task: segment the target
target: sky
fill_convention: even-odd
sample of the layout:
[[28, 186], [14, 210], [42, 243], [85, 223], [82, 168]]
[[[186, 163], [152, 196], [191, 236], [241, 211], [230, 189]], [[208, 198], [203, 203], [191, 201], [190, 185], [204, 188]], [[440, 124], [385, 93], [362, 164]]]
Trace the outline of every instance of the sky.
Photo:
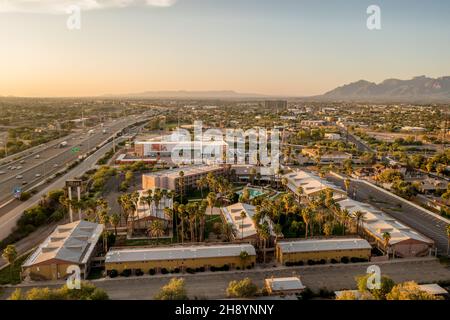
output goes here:
[[[234, 90], [238, 92], [293, 96], [304, 96], [321, 94], [338, 86], [362, 79], [378, 82], [388, 78], [408, 79], [420, 75], [435, 77], [450, 76], [450, 1], [440, 0], [157, 0], [0, 0], [0, 96], [86, 96], [166, 90]], [[377, 4], [381, 10], [381, 30], [367, 30], [367, 6]], [[75, 4], [81, 8], [81, 30], [67, 29], [67, 7]]]

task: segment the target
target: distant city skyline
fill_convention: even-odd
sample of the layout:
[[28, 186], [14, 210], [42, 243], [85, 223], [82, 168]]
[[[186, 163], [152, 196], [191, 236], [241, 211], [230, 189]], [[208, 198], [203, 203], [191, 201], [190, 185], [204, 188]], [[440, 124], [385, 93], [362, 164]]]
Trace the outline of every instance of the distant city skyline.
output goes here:
[[[156, 0], [144, 1], [122, 0], [86, 1], [80, 0], [53, 1], [7, 0], [0, 3], [0, 35], [5, 42], [0, 54], [0, 96], [30, 96], [41, 97], [64, 96], [96, 96], [106, 94], [124, 94], [149, 91], [211, 91], [232, 90], [237, 92], [281, 96], [309, 96], [322, 94], [339, 86], [363, 79], [377, 83], [389, 78], [408, 79], [422, 75], [435, 78], [450, 75], [450, 2], [409, 0], [286, 1], [264, 0]], [[367, 7], [374, 3], [381, 7], [382, 30], [370, 31], [366, 28]], [[67, 30], [66, 23], [68, 16], [64, 9], [69, 4], [81, 5], [81, 30]]]

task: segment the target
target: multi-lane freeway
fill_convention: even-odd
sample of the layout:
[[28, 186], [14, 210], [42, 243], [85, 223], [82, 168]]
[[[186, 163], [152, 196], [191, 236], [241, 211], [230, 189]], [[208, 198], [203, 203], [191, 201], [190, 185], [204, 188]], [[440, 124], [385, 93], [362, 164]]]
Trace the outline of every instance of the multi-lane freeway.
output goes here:
[[[81, 131], [38, 147], [26, 154], [13, 161], [0, 165], [0, 207], [12, 201], [14, 190], [17, 189], [26, 190], [42, 182], [55, 173], [61, 170], [67, 165], [94, 148], [118, 132], [143, 119], [143, 117], [130, 116], [119, 120], [112, 120], [104, 123], [103, 126], [99, 126]], [[62, 141], [66, 141], [68, 145], [60, 146]], [[0, 209], [0, 215], [2, 214]]]

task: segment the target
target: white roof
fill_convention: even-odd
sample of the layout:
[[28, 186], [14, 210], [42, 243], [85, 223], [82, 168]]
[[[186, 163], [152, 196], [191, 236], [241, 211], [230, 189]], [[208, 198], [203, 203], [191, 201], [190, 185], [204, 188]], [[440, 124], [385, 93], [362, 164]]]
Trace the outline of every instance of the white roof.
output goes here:
[[437, 284], [421, 284], [423, 285], [419, 285], [419, 286], [421, 290], [433, 295], [449, 294], [448, 293], [444, 288], [443, 288]]
[[[256, 226], [253, 220], [253, 216], [255, 215], [255, 206], [243, 203], [237, 203], [235, 204], [221, 208], [224, 217], [227, 222], [232, 224], [234, 228], [234, 237], [237, 239], [242, 239], [253, 236], [257, 234]], [[276, 236], [273, 230], [273, 224], [271, 220], [266, 216], [263, 220], [268, 223], [269, 229], [272, 236]], [[241, 212], [245, 213], [244, 221], [241, 217]]]
[[357, 211], [361, 211], [365, 213], [362, 223], [362, 226], [381, 241], [383, 241], [383, 233], [389, 232], [391, 237], [390, 244], [394, 244], [411, 239], [428, 243], [433, 243], [433, 241], [420, 234], [414, 230], [402, 224], [390, 216], [368, 204], [363, 203], [350, 199], [346, 199], [338, 202], [342, 210], [343, 209], [347, 209], [352, 214]]
[[323, 191], [327, 189], [331, 189], [334, 192], [345, 194], [345, 191], [338, 187], [332, 184], [326, 180], [319, 177], [311, 173], [304, 171], [296, 171], [284, 175], [283, 177], [287, 178], [288, 183], [287, 186], [292, 192], [297, 193], [297, 188], [302, 187], [304, 194], [308, 195]]
[[245, 251], [252, 256], [256, 255], [255, 249], [252, 245], [246, 244], [240, 245], [228, 245], [206, 246], [173, 247], [157, 248], [141, 248], [119, 249], [113, 249], [108, 252], [105, 259], [105, 263], [126, 262], [149, 261], [172, 260], [195, 259], [202, 258], [225, 257], [233, 257], [238, 256]]
[[284, 277], [282, 278], [275, 278], [265, 279], [266, 282], [274, 292], [278, 291], [282, 291], [299, 290], [306, 288], [302, 283], [299, 277]]
[[82, 264], [87, 262], [102, 232], [104, 227], [102, 224], [93, 223], [83, 220], [78, 221], [63, 225], [57, 226], [53, 233], [42, 243], [34, 253], [27, 258], [23, 265], [25, 267], [45, 262], [53, 259], [71, 263]]
[[281, 249], [283, 253], [311, 252], [320, 251], [352, 250], [361, 249], [371, 249], [370, 244], [366, 240], [358, 238], [338, 238], [334, 239], [314, 239], [294, 241], [282, 241], [277, 243], [277, 246]]
[[144, 174], [146, 176], [157, 176], [159, 177], [164, 176], [169, 177], [178, 178], [181, 171], [183, 171], [184, 175], [185, 178], [191, 175], [196, 175], [198, 174], [211, 172], [216, 170], [220, 170], [224, 168], [218, 165], [195, 165], [197, 166], [192, 166], [182, 167], [170, 169]]

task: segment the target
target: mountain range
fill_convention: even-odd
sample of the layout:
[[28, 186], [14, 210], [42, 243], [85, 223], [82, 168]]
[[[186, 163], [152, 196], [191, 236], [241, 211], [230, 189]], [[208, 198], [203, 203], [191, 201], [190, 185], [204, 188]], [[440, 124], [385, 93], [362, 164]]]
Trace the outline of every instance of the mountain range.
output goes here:
[[345, 101], [387, 101], [410, 102], [450, 102], [450, 77], [431, 78], [424, 76], [419, 76], [409, 80], [388, 79], [378, 84], [364, 80], [357, 81], [334, 89], [320, 96], [314, 97], [322, 100]]

